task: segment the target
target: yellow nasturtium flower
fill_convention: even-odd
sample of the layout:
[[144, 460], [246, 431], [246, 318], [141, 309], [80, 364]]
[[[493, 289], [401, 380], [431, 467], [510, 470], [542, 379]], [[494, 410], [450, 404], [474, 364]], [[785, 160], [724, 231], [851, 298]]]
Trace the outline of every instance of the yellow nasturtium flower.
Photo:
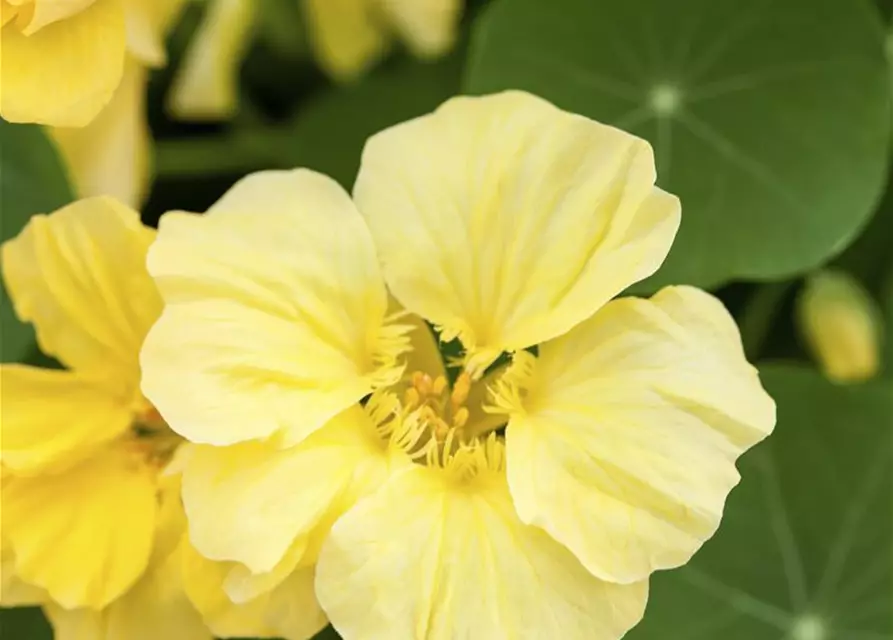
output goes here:
[[183, 0], [0, 0], [0, 116], [11, 122], [32, 122], [62, 127], [82, 127], [92, 121], [111, 99], [122, 78], [126, 58], [129, 54], [149, 66], [159, 66], [165, 63], [163, 27]]
[[813, 274], [808, 280], [798, 300], [798, 320], [799, 328], [810, 350], [829, 379], [842, 383], [863, 381], [871, 378], [877, 374], [881, 365], [881, 349], [884, 337], [882, 315], [878, 304], [857, 280], [843, 271], [828, 269]]
[[[50, 215], [35, 215], [21, 233], [2, 246], [2, 266], [6, 285], [18, 317], [34, 324], [41, 349], [68, 367], [62, 371], [15, 364], [1, 365], [2, 417], [0, 424], [0, 462], [2, 510], [0, 545], [0, 605], [42, 604], [54, 626], [57, 640], [211, 640], [211, 632], [187, 596], [182, 580], [183, 564], [189, 552], [178, 478], [164, 472], [182, 442], [141, 394], [138, 355], [145, 334], [160, 312], [162, 302], [145, 268], [146, 252], [156, 232], [141, 225], [138, 213], [107, 197], [78, 201]], [[228, 614], [253, 636], [268, 628], [254, 611], [230, 605]]]
[[146, 197], [149, 185], [151, 137], [148, 126], [145, 101], [150, 68], [163, 65], [166, 60], [164, 45], [165, 34], [179, 13], [184, 0], [128, 0], [125, 4], [127, 15], [127, 49], [122, 76], [109, 100], [87, 126], [50, 128], [49, 132], [57, 144], [79, 197], [109, 196], [137, 209]]
[[[183, 498], [193, 545], [208, 558], [235, 563], [226, 575], [191, 577], [239, 602], [292, 574], [293, 608], [314, 619], [324, 613], [347, 640], [473, 637], [618, 638], [642, 617], [651, 572], [683, 564], [717, 528], [728, 491], [739, 481], [734, 460], [773, 429], [774, 404], [745, 358], [736, 325], [719, 301], [698, 289], [671, 286], [649, 299], [611, 298], [657, 269], [669, 250], [680, 220], [679, 200], [656, 187], [652, 148], [642, 140], [519, 92], [450, 100], [433, 113], [381, 132], [367, 142], [352, 199], [334, 181], [308, 170], [262, 172], [243, 179], [204, 215], [166, 213], [147, 262], [166, 304], [142, 349], [143, 389], [175, 431], [191, 441], [182, 461]], [[458, 338], [466, 351], [451, 385], [423, 317], [444, 341]], [[514, 356], [508, 368], [491, 366], [504, 351]]]
[[[345, 81], [356, 78], [385, 54], [395, 39], [404, 42], [413, 54], [421, 58], [436, 58], [448, 52], [454, 44], [462, 8], [462, 0], [302, 0], [310, 45], [321, 67], [336, 80]], [[252, 34], [258, 5], [257, 0], [208, 0], [205, 18], [189, 47], [171, 90], [169, 108], [176, 117], [203, 121], [230, 118], [238, 108], [238, 76], [240, 64]]]

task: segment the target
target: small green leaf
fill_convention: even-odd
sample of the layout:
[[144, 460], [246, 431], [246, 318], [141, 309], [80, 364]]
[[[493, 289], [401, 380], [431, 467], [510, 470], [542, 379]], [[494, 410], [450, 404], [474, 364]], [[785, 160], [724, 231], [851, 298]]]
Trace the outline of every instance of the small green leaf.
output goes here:
[[[4, 242], [18, 234], [34, 213], [48, 213], [70, 202], [73, 197], [63, 165], [54, 147], [40, 127], [32, 125], [16, 125], [0, 120], [0, 242]], [[0, 361], [7, 362], [21, 361], [32, 351], [34, 340], [33, 329], [16, 318], [5, 289], [0, 286]]]
[[313, 101], [298, 113], [291, 131], [291, 143], [286, 156], [290, 165], [308, 167], [336, 178], [346, 189], [352, 187], [360, 161], [361, 152], [367, 138], [379, 131], [402, 121], [428, 113], [459, 90], [461, 59], [457, 53], [437, 63], [425, 63], [403, 60], [379, 69], [352, 85], [332, 88]]
[[625, 0], [503, 0], [493, 3], [479, 21], [473, 41], [466, 89], [477, 94], [511, 88], [524, 89], [543, 96], [560, 106], [634, 132], [654, 144], [660, 185], [681, 196], [684, 217], [678, 239], [664, 267], [643, 289], [680, 281], [709, 287], [734, 279], [777, 280], [815, 267], [843, 249], [867, 221], [885, 184], [891, 121], [889, 75], [884, 53], [886, 30], [872, 0], [752, 0]]
[[719, 531], [685, 568], [655, 574], [645, 620], [629, 634], [629, 640], [753, 640], [757, 638], [783, 638], [789, 640], [880, 640], [893, 637], [893, 431], [893, 385], [888, 379], [857, 386], [835, 386], [811, 369], [777, 365], [762, 368], [763, 382], [778, 404], [778, 423], [774, 435], [746, 455], [739, 465], [743, 481], [731, 494]]

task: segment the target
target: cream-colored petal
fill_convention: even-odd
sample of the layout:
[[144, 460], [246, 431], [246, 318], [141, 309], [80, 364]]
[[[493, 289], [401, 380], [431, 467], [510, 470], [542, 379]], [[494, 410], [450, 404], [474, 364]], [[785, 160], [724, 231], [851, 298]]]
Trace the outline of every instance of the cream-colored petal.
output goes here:
[[391, 292], [405, 308], [446, 329], [447, 336], [458, 335], [475, 355], [469, 368], [480, 370], [503, 351], [523, 349], [568, 331], [629, 285], [653, 273], [666, 256], [679, 223], [679, 200], [655, 187], [654, 160], [649, 143], [616, 129], [561, 110], [527, 93], [513, 91], [482, 97], [460, 97], [449, 100], [432, 114], [390, 128], [372, 137], [366, 144], [354, 192], [356, 203], [370, 225]]
[[202, 556], [184, 539], [180, 550], [182, 566], [182, 577], [187, 594], [194, 605], [201, 613], [205, 622], [216, 636], [225, 638], [236, 637], [274, 637], [278, 634], [266, 620], [269, 607], [270, 594], [266, 594], [252, 601], [236, 605], [227, 596], [223, 586], [225, 579], [232, 567], [231, 563], [214, 562]]
[[353, 80], [384, 55], [389, 45], [389, 37], [382, 16], [377, 16], [375, 4], [367, 0], [301, 0], [308, 26], [308, 36], [319, 64], [330, 75], [340, 81]]
[[169, 109], [176, 118], [195, 120], [220, 120], [230, 118], [238, 110], [238, 80], [241, 63], [251, 39], [257, 9], [256, 0], [211, 0], [204, 19], [189, 46], [173, 83], [169, 97]]
[[668, 287], [649, 300], [626, 298], [611, 302], [589, 320], [562, 337], [542, 345], [526, 381], [520, 384], [528, 390], [522, 406], [514, 406], [506, 432], [509, 483], [518, 513], [525, 522], [539, 526], [572, 551], [593, 574], [610, 581], [624, 583], [645, 579], [652, 571], [683, 565], [719, 525], [726, 497], [740, 479], [734, 463], [739, 455], [772, 432], [776, 406], [761, 386], [756, 370], [746, 362], [735, 323], [718, 299], [691, 287]]
[[395, 476], [379, 491], [362, 501], [335, 524], [317, 565], [316, 594], [339, 634], [347, 640], [365, 639], [420, 638], [443, 640], [458, 638], [552, 638], [597, 640], [618, 639], [642, 617], [647, 597], [647, 582], [617, 586], [592, 577], [569, 552], [540, 530], [522, 524], [514, 512], [503, 473], [490, 472], [459, 486], [437, 468], [415, 466]]
[[325, 520], [332, 509], [342, 511], [349, 506], [342, 503], [352, 484], [360, 484], [360, 494], [374, 489], [388, 473], [388, 452], [370, 419], [362, 409], [355, 406], [298, 445], [288, 449], [279, 449], [270, 443], [248, 442], [226, 447], [196, 446], [189, 456], [182, 477], [182, 495], [188, 518], [191, 543], [205, 556], [213, 560], [241, 562], [255, 573], [270, 572], [298, 539], [306, 538]]
[[463, 4], [462, 0], [379, 0], [381, 9], [392, 27], [407, 44], [414, 54], [423, 58], [433, 58], [445, 54], [454, 44], [456, 37]]
[[16, 560], [15, 571], [22, 580], [46, 590], [50, 597], [65, 608], [89, 607], [102, 608], [120, 596], [137, 581], [147, 566], [151, 552], [156, 515], [156, 493], [153, 477], [124, 452], [110, 450], [58, 475], [29, 478], [5, 478], [2, 489], [4, 536], [9, 543]]
[[12, 21], [3, 27], [0, 43], [0, 115], [9, 122], [33, 122], [55, 126], [85, 126], [108, 103], [122, 75], [125, 52], [124, 12], [119, 0], [95, 0], [89, 7], [65, 19], [48, 24], [35, 33], [25, 36]]
[[129, 428], [132, 420], [130, 407], [110, 396], [105, 387], [71, 372], [38, 368], [14, 364], [2, 364], [0, 368], [0, 393], [2, 397], [2, 418], [0, 422], [0, 462], [7, 469], [21, 475], [58, 470], [74, 464]]
[[125, 66], [124, 75], [111, 100], [88, 126], [77, 128], [51, 128], [50, 132], [62, 154], [80, 196], [87, 197], [104, 195], [113, 197], [132, 208], [139, 208], [147, 195], [149, 184], [149, 158], [150, 136], [145, 109], [145, 96], [147, 81], [147, 68], [130, 58]]
[[150, 251], [148, 265], [168, 304], [147, 339], [142, 354], [144, 392], [174, 429], [193, 442], [223, 445], [275, 435], [284, 445], [297, 443], [375, 388], [395, 381], [402, 373], [396, 358], [408, 348], [407, 328], [386, 323], [387, 296], [368, 231], [346, 193], [331, 179], [307, 170], [256, 173], [239, 182], [204, 216], [172, 212], [162, 217], [158, 240]]
[[142, 64], [155, 67], [164, 65], [167, 61], [165, 46], [165, 36], [168, 29], [182, 10], [185, 0], [122, 0], [125, 8], [127, 43], [128, 52], [139, 60]]
[[78, 201], [49, 215], [35, 215], [19, 235], [2, 246], [2, 266], [5, 282], [17, 314], [22, 320], [34, 323], [40, 348], [80, 373], [105, 380], [124, 397], [137, 393], [139, 377], [138, 354], [145, 333], [160, 312], [161, 300], [145, 267], [145, 256], [156, 232], [143, 226], [137, 213], [109, 198], [102, 197]]
[[328, 625], [328, 619], [318, 603], [315, 592], [315, 567], [301, 567], [290, 575], [288, 579], [270, 594], [265, 618], [277, 635], [286, 640], [308, 640], [313, 637]]

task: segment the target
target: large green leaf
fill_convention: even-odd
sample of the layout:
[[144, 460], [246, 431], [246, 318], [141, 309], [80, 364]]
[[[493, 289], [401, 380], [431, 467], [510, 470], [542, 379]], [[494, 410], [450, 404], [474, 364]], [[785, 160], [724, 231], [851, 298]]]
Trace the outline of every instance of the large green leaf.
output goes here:
[[624, 0], [496, 0], [480, 20], [473, 41], [466, 88], [476, 94], [517, 87], [542, 95], [564, 108], [628, 129], [653, 142], [661, 185], [682, 196], [684, 223], [665, 267], [646, 285], [650, 288], [673, 281], [712, 286], [735, 278], [776, 279], [812, 268], [844, 248], [870, 216], [885, 181], [891, 119], [884, 43], [886, 30], [872, 0]]
[[807, 368], [776, 365], [762, 369], [764, 383], [778, 403], [778, 426], [771, 438], [746, 455], [739, 466], [743, 480], [731, 495], [720, 530], [685, 568], [654, 575], [649, 607], [643, 623], [629, 634], [629, 640], [754, 640], [762, 638], [796, 640], [886, 640], [893, 637], [893, 426], [893, 385], [887, 380], [859, 386], [835, 386]]
[[[31, 125], [14, 125], [0, 120], [0, 243], [17, 235], [34, 213], [50, 212], [71, 201], [73, 197], [63, 166], [53, 146], [39, 127]], [[15, 316], [5, 289], [0, 287], [0, 362], [21, 361], [33, 350], [34, 334], [30, 326], [20, 323]]]
[[351, 188], [359, 165], [361, 152], [367, 138], [378, 131], [408, 119], [430, 112], [459, 89], [461, 66], [461, 57], [458, 53], [440, 62], [424, 63], [402, 60], [377, 70], [353, 85], [333, 88], [324, 93], [299, 112], [295, 120], [287, 154], [287, 163], [311, 168], [332, 176], [347, 188]]

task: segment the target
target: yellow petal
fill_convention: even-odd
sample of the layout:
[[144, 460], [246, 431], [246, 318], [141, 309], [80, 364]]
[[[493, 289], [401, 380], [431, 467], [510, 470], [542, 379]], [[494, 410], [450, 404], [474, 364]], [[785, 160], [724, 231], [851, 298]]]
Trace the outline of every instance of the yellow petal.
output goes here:
[[444, 54], [452, 47], [455, 41], [463, 4], [461, 0], [382, 0], [380, 4], [387, 19], [415, 55], [425, 58], [433, 58]]
[[0, 607], [12, 607], [40, 605], [47, 600], [46, 593], [41, 589], [22, 581], [15, 572], [15, 560], [14, 555], [6, 542], [0, 542]]
[[38, 32], [28, 35], [21, 33], [14, 22], [4, 25], [0, 42], [0, 56], [2, 63], [0, 70], [0, 115], [9, 122], [33, 122], [55, 126], [83, 126], [95, 117], [110, 99], [122, 76], [125, 50], [124, 14], [119, 0], [96, 0], [89, 7], [67, 18], [42, 27]]
[[481, 370], [501, 352], [522, 349], [568, 331], [629, 285], [653, 273], [667, 255], [679, 223], [679, 200], [654, 187], [654, 163], [650, 146], [645, 141], [608, 126], [560, 110], [545, 101], [521, 92], [507, 92], [485, 97], [451, 99], [432, 114], [396, 126], [372, 137], [366, 144], [354, 192], [357, 205], [370, 225], [391, 292], [405, 308], [446, 329], [447, 336], [458, 335], [471, 351], [478, 354], [473, 367]]
[[51, 214], [33, 216], [22, 233], [2, 246], [2, 270], [16, 313], [22, 320], [34, 323], [40, 348], [80, 373], [107, 380], [123, 395], [137, 393], [139, 377], [138, 353], [144, 335], [160, 311], [161, 300], [145, 267], [145, 256], [156, 232], [141, 224], [137, 213], [111, 199], [102, 197], [78, 201]]
[[316, 57], [322, 69], [339, 81], [354, 79], [380, 58], [387, 50], [389, 38], [381, 18], [375, 15], [374, 3], [364, 0], [303, 0], [304, 14], [308, 23], [308, 35]]
[[30, 474], [60, 469], [77, 462], [100, 446], [121, 434], [131, 426], [132, 414], [128, 406], [110, 396], [106, 388], [72, 372], [43, 369], [14, 364], [0, 365], [0, 388], [3, 398], [0, 425], [0, 460], [5, 468], [19, 474]]
[[740, 479], [734, 464], [739, 455], [771, 433], [775, 420], [775, 405], [760, 385], [756, 370], [746, 362], [735, 323], [718, 299], [691, 287], [668, 287], [649, 300], [626, 298], [611, 302], [589, 320], [566, 335], [542, 346], [526, 382], [526, 400], [512, 411], [506, 434], [509, 484], [518, 513], [525, 522], [539, 526], [572, 551], [593, 574], [614, 582], [627, 583], [646, 578], [652, 571], [683, 565], [718, 527], [727, 495]]
[[89, 125], [79, 128], [54, 128], [49, 131], [58, 146], [74, 180], [78, 194], [82, 197], [105, 195], [111, 196], [133, 208], [139, 208], [146, 196], [149, 184], [149, 154], [150, 136], [145, 110], [145, 95], [147, 80], [147, 69], [131, 58], [125, 66], [124, 75], [112, 99]]
[[214, 562], [200, 555], [184, 538], [180, 551], [182, 566], [182, 577], [187, 594], [213, 633], [220, 637], [271, 637], [278, 634], [266, 620], [270, 594], [266, 594], [252, 601], [236, 605], [227, 596], [223, 586], [226, 577], [232, 567], [231, 563]]
[[45, 26], [52, 23], [69, 18], [81, 12], [97, 0], [10, 0], [10, 4], [20, 6], [21, 13], [17, 25], [25, 35], [31, 35]]
[[16, 558], [16, 573], [25, 581], [46, 590], [52, 599], [67, 608], [86, 607], [101, 608], [120, 596], [135, 583], [147, 566], [152, 545], [156, 511], [156, 495], [154, 482], [147, 472], [133, 466], [133, 461], [125, 455], [108, 450], [61, 474], [50, 476], [5, 479], [2, 490], [4, 533]]
[[172, 114], [178, 118], [196, 120], [228, 119], [238, 110], [238, 80], [241, 63], [250, 42], [256, 10], [256, 0], [212, 0], [204, 18], [186, 52], [171, 89], [169, 107]]
[[349, 505], [342, 506], [345, 492], [357, 492], [350, 485], [360, 484], [359, 492], [364, 493], [376, 487], [387, 475], [389, 462], [385, 445], [364, 411], [354, 406], [299, 445], [288, 449], [278, 449], [270, 443], [250, 442], [224, 447], [196, 446], [189, 456], [183, 473], [182, 495], [188, 517], [191, 543], [209, 559], [241, 562], [256, 574], [271, 571], [297, 539], [307, 537], [325, 520], [332, 509], [345, 510]]
[[333, 180], [307, 170], [259, 172], [240, 181], [204, 216], [171, 212], [162, 218], [158, 237], [147, 262], [168, 304], [147, 339], [142, 354], [144, 392], [175, 430], [194, 442], [222, 445], [276, 435], [286, 444], [297, 443], [376, 387], [394, 382], [402, 374], [396, 358], [408, 348], [407, 328], [385, 324], [387, 297], [368, 230], [345, 192]]
[[185, 0], [123, 0], [125, 9], [127, 41], [128, 51], [143, 64], [155, 67], [164, 65], [167, 60], [165, 45], [165, 36], [168, 29], [183, 7]]
[[515, 514], [502, 472], [489, 472], [459, 486], [438, 468], [415, 466], [392, 478], [382, 489], [361, 502], [335, 524], [318, 561], [316, 594], [337, 631], [345, 640], [407, 638], [442, 640], [458, 638], [551, 638], [598, 640], [616, 639], [642, 618], [647, 596], [647, 582], [630, 585], [608, 584], [590, 575], [568, 551], [540, 530], [523, 525]]
[[152, 567], [128, 592], [101, 611], [84, 608], [67, 610], [53, 603], [49, 604], [45, 610], [54, 628], [56, 640], [212, 640], [212, 634], [187, 596], [182, 586], [182, 564], [179, 555], [174, 553], [164, 561]]

